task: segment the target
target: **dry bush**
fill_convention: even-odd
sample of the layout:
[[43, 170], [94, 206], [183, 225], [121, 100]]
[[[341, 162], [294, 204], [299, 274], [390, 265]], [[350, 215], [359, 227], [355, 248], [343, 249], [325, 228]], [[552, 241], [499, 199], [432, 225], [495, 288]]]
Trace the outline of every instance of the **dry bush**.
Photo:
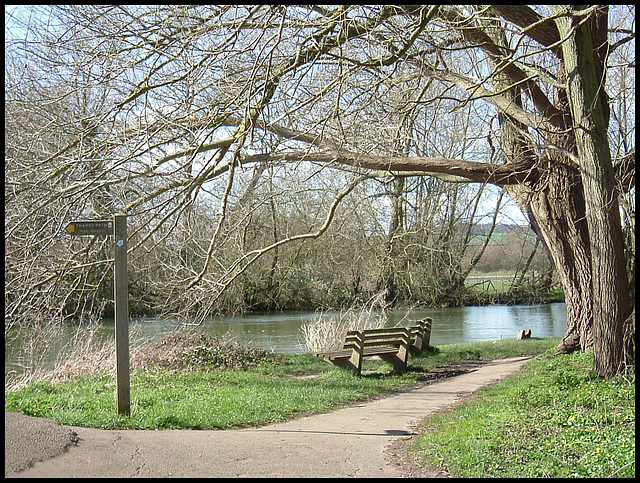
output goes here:
[[[88, 330], [79, 330], [73, 338], [73, 342], [68, 345], [68, 350], [59, 356], [57, 361], [53, 370], [41, 377], [55, 383], [64, 382], [75, 377], [103, 372], [115, 375], [116, 371], [115, 366], [115, 339], [101, 340], [95, 337], [96, 329]], [[88, 333], [88, 337], [84, 340], [80, 339], [80, 333]]]
[[333, 317], [327, 317], [320, 314], [310, 323], [302, 325], [300, 329], [304, 338], [307, 349], [313, 353], [338, 350], [342, 348], [344, 337], [348, 330], [359, 330], [384, 327], [386, 320], [383, 313], [377, 316], [372, 313], [373, 309], [363, 309], [359, 311], [351, 309]]
[[[131, 325], [130, 337], [130, 370], [166, 369], [183, 371], [233, 369], [243, 369], [265, 362], [275, 362], [279, 360], [279, 355], [265, 350], [242, 345], [226, 337], [218, 337], [208, 334], [201, 329], [184, 326], [159, 339], [143, 341], [141, 324]], [[103, 373], [115, 376], [115, 338], [104, 340], [97, 336], [100, 325], [100, 320], [94, 320], [77, 328], [72, 339], [61, 349], [51, 370], [51, 363], [43, 360], [32, 361], [23, 373], [16, 372], [5, 376], [5, 388], [11, 390], [17, 389], [33, 382], [45, 380], [55, 383], [60, 383], [79, 376]], [[41, 337], [32, 344], [34, 354], [43, 354]]]
[[[14, 390], [34, 382], [46, 380], [55, 383], [64, 382], [75, 377], [103, 372], [115, 375], [115, 338], [110, 338], [106, 340], [99, 335], [103, 328], [103, 322], [97, 317], [84, 315], [73, 329], [73, 336], [58, 348], [51, 341], [63, 340], [64, 321], [49, 321], [36, 326], [21, 327], [20, 336], [22, 343], [18, 363], [20, 370], [12, 371], [5, 374], [5, 389]], [[140, 324], [131, 324], [130, 329], [130, 351], [133, 355], [141, 343], [142, 330]]]

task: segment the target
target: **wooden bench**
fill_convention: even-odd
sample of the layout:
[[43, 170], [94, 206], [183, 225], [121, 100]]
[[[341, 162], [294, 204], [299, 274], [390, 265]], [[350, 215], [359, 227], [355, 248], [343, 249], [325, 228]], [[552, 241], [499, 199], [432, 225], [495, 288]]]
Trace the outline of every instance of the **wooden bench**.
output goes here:
[[396, 373], [403, 373], [406, 369], [408, 358], [410, 352], [417, 353], [429, 346], [431, 326], [431, 317], [418, 321], [418, 325], [410, 327], [397, 327], [347, 331], [342, 351], [322, 352], [314, 354], [339, 367], [350, 369], [360, 376], [364, 357], [378, 356], [383, 360], [392, 364]]
[[411, 331], [411, 338], [412, 342], [410, 349], [412, 353], [419, 353], [426, 349], [429, 345], [432, 325], [432, 317], [427, 317], [427, 318], [417, 321], [417, 325], [410, 327]]

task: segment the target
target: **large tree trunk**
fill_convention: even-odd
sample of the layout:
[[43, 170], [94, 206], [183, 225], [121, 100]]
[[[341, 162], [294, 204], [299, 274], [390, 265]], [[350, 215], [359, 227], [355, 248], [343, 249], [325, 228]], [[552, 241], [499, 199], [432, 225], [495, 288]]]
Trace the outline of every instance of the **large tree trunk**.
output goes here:
[[624, 323], [631, 313], [623, 238], [613, 165], [609, 148], [607, 131], [609, 122], [608, 100], [603, 89], [607, 46], [607, 7], [602, 7], [586, 23], [573, 15], [573, 8], [558, 8], [570, 15], [555, 19], [561, 36], [567, 38], [563, 45], [563, 55], [567, 78], [567, 89], [582, 177], [593, 269], [592, 285], [594, 324], [594, 369], [602, 376], [609, 378], [619, 374], [630, 361], [625, 360], [624, 339]]
[[[528, 217], [532, 227], [547, 250], [555, 266], [564, 292], [567, 309], [567, 330], [555, 353], [568, 353], [579, 349], [585, 350], [593, 345], [591, 290], [591, 269], [589, 243], [581, 178], [575, 163], [558, 153], [548, 154], [541, 159], [532, 146], [527, 135], [528, 127], [502, 111], [498, 116], [501, 128], [501, 145], [508, 164], [514, 164], [524, 159], [537, 160], [537, 172], [526, 183], [504, 186], [508, 193]], [[501, 69], [501, 59], [488, 54], [495, 73], [493, 77], [496, 90], [501, 91], [517, 106], [522, 106], [522, 94], [520, 86], [514, 86], [514, 80]], [[507, 46], [508, 42], [503, 27], [498, 23], [486, 22], [485, 33], [499, 46]], [[550, 142], [574, 152], [575, 140], [568, 127], [560, 134], [548, 134], [554, 138]], [[563, 97], [558, 104], [561, 113], [568, 107]], [[567, 125], [569, 117], [566, 110], [562, 119]]]
[[522, 187], [512, 187], [509, 192], [530, 219], [532, 227], [544, 244], [553, 261], [564, 292], [567, 309], [567, 329], [561, 343], [556, 350], [556, 354], [588, 349], [593, 345], [591, 289], [591, 269], [589, 244], [581, 180], [576, 171], [569, 166], [556, 163], [552, 163], [535, 190]]

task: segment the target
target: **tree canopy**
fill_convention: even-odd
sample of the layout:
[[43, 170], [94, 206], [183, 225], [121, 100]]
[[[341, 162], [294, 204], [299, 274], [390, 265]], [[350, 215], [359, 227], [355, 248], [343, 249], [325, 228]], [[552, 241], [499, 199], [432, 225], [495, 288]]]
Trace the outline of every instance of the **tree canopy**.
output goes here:
[[[78, 293], [105, 280], [104, 262], [87, 254], [110, 255], [106, 241], [72, 245], [61, 233], [65, 222], [77, 216], [103, 218], [117, 212], [128, 213], [132, 226], [132, 260], [154, 259], [138, 271], [152, 280], [162, 271], [174, 276], [169, 298], [204, 314], [215, 310], [215, 300], [257, 260], [295, 241], [323, 236], [345, 202], [358, 190], [396, 193], [407, 204], [415, 201], [402, 180], [419, 178], [501, 186], [522, 210], [556, 266], [567, 299], [569, 326], [560, 351], [591, 348], [595, 337], [617, 353], [596, 368], [607, 376], [629, 363], [629, 348], [622, 343], [632, 308], [635, 248], [633, 242], [635, 181], [635, 10], [634, 6], [532, 7], [524, 5], [464, 6], [435, 5], [279, 6], [119, 6], [77, 5], [5, 9], [5, 95], [6, 313], [11, 317], [27, 304], [54, 309], [64, 307]], [[269, 238], [250, 238], [257, 212], [293, 211], [301, 198], [309, 219], [296, 226], [274, 226]], [[139, 290], [154, 292], [151, 282]]]

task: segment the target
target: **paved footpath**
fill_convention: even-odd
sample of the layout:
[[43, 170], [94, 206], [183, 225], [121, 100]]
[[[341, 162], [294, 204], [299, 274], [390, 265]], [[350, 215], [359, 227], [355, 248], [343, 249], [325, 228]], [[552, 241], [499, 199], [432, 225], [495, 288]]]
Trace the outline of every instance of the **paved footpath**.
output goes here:
[[[385, 398], [351, 405], [332, 411], [257, 428], [225, 430], [102, 430], [62, 425], [19, 415], [8, 418], [5, 412], [5, 476], [14, 477], [276, 477], [402, 477], [408, 474], [406, 469], [390, 460], [388, 448], [400, 439], [407, 439], [418, 421], [438, 410], [454, 404], [462, 397], [517, 371], [531, 358], [522, 357], [495, 361], [482, 365], [468, 373]], [[56, 435], [49, 448], [39, 426], [38, 422]], [[75, 432], [78, 440], [77, 445], [68, 445]]]

